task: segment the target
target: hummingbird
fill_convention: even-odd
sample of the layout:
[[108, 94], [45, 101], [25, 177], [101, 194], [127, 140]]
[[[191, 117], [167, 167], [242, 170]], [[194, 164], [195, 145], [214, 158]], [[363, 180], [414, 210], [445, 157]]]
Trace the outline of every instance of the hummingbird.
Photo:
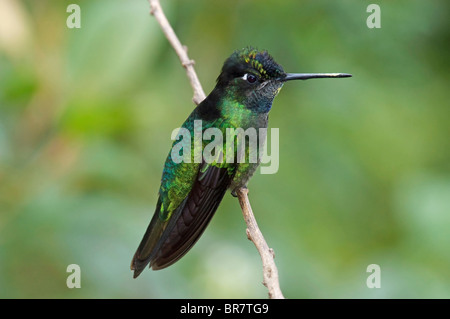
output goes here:
[[[245, 187], [261, 162], [259, 158], [256, 162], [217, 161], [209, 162], [203, 160], [175, 162], [170, 151], [164, 165], [155, 212], [145, 233], [133, 257], [130, 268], [134, 271], [133, 277], [137, 278], [147, 265], [154, 270], [166, 268], [176, 262], [190, 250], [200, 237], [215, 213], [227, 190], [234, 196], [238, 188]], [[201, 121], [203, 131], [209, 128], [217, 128], [225, 135], [227, 129], [247, 128], [268, 128], [268, 115], [275, 97], [281, 89], [285, 82], [318, 78], [344, 78], [352, 75], [344, 73], [286, 73], [267, 51], [260, 51], [250, 46], [234, 52], [224, 63], [213, 90], [192, 112], [181, 127], [188, 130], [192, 136], [195, 129], [195, 122]], [[204, 149], [205, 143], [199, 145]], [[178, 142], [174, 140], [172, 147]], [[248, 147], [245, 151], [248, 156]]]

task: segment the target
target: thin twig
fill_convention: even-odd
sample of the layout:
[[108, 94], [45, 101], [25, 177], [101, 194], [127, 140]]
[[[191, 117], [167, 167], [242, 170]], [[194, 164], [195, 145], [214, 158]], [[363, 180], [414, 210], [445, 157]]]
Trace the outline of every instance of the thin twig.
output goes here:
[[274, 261], [274, 252], [267, 244], [259, 228], [253, 213], [248, 197], [248, 188], [239, 188], [236, 192], [247, 227], [247, 236], [255, 245], [261, 257], [263, 268], [263, 275], [264, 279], [263, 284], [269, 289], [269, 298], [274, 299], [285, 299], [281, 291], [279, 284], [278, 271]]
[[188, 57], [187, 52], [187, 47], [182, 45], [170, 24], [165, 15], [160, 5], [159, 0], [149, 0], [150, 6], [150, 12], [155, 18], [158, 22], [163, 32], [175, 51], [179, 58], [182, 65], [186, 70], [187, 77], [188, 77], [194, 92], [193, 102], [198, 105], [206, 97], [196, 73], [193, 65], [195, 62]]
[[[248, 199], [248, 188], [241, 188], [236, 191], [239, 200], [245, 221], [247, 225], [247, 238], [252, 241], [260, 254], [263, 266], [263, 284], [268, 288], [269, 294], [269, 298], [274, 299], [282, 299], [284, 298], [279, 285], [278, 271], [274, 261], [274, 251], [267, 244], [258, 226]], [[198, 105], [206, 97], [193, 66], [194, 61], [189, 59], [186, 48], [181, 43], [175, 33], [161, 8], [159, 0], [149, 0], [151, 10], [149, 11], [157, 20], [162, 30], [177, 54], [180, 60], [182, 65], [185, 69], [194, 93], [193, 102]]]

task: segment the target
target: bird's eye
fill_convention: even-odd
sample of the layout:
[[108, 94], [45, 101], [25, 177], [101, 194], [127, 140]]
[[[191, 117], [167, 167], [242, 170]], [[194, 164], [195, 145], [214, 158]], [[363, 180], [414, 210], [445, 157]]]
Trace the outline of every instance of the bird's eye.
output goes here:
[[250, 73], [246, 73], [242, 78], [244, 80], [245, 80], [250, 83], [255, 83], [257, 80], [257, 76], [254, 76], [256, 75]]

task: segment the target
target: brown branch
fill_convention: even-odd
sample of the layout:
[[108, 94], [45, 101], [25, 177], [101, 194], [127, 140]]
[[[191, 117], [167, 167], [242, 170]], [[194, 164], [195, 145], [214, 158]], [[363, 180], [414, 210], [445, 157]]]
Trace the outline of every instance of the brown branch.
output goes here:
[[150, 6], [150, 12], [155, 18], [158, 22], [163, 32], [175, 51], [179, 58], [182, 65], [186, 70], [186, 73], [194, 92], [193, 102], [198, 105], [206, 97], [196, 73], [193, 65], [195, 62], [188, 57], [187, 52], [187, 47], [182, 45], [170, 24], [165, 15], [160, 5], [159, 0], [149, 0]]
[[[274, 299], [280, 299], [284, 298], [280, 289], [278, 278], [278, 271], [274, 261], [274, 251], [267, 244], [260, 230], [259, 229], [248, 199], [248, 188], [241, 188], [236, 191], [239, 200], [245, 221], [247, 225], [247, 238], [252, 241], [256, 247], [261, 257], [263, 266], [263, 284], [268, 288], [269, 294], [269, 298]], [[161, 8], [159, 0], [149, 0], [151, 10], [149, 11], [156, 19], [160, 25], [161, 29], [179, 57], [182, 65], [186, 70], [187, 75], [194, 92], [193, 102], [198, 105], [205, 98], [205, 94], [193, 66], [194, 61], [189, 59], [186, 48], [181, 43], [175, 33]]]
[[254, 243], [261, 257], [263, 266], [263, 275], [264, 279], [263, 284], [269, 289], [269, 298], [274, 299], [285, 299], [281, 291], [279, 284], [278, 271], [274, 261], [274, 252], [267, 244], [259, 228], [253, 213], [248, 197], [248, 188], [240, 188], [236, 191], [242, 211], [248, 229], [246, 230], [248, 239]]

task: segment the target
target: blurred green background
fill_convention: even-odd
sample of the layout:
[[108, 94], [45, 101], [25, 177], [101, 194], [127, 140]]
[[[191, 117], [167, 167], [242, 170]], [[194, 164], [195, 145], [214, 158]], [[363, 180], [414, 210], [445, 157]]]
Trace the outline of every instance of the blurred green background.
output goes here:
[[[254, 176], [249, 185], [251, 202], [261, 229], [270, 246], [275, 249], [282, 290], [287, 298], [450, 298], [450, 111], [449, 68], [450, 26], [448, 1], [377, 1], [381, 8], [381, 29], [369, 29], [366, 24], [368, 1], [178, 1], [161, 1], [164, 9], [183, 44], [187, 45], [206, 94], [212, 89], [223, 62], [234, 50], [250, 45], [268, 50], [288, 72], [349, 72], [355, 77], [341, 80], [316, 80], [286, 84], [274, 103], [269, 125], [280, 130], [280, 166], [277, 174]], [[212, 221], [197, 245], [179, 263], [159, 272], [146, 271], [134, 281], [128, 266], [155, 208], [163, 163], [171, 145], [170, 133], [183, 122], [193, 108], [191, 88], [177, 58], [149, 11], [149, 3], [144, 0], [38, 1], [0, 0], [0, 298], [265, 298], [260, 257], [245, 233], [245, 226], [237, 199], [227, 194]], [[67, 5], [72, 2], [81, 6], [81, 30], [66, 27]], [[81, 266], [81, 289], [68, 289], [66, 283], [68, 264]], [[381, 266], [381, 289], [369, 289], [366, 284], [368, 264]]]

